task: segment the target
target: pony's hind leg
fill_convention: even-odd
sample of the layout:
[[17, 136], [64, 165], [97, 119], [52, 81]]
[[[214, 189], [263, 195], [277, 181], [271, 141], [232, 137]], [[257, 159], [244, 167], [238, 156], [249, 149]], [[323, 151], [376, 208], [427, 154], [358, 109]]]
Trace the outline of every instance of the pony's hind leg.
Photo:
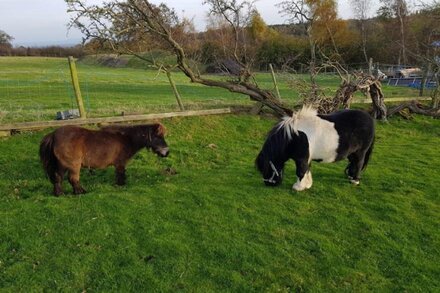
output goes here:
[[75, 167], [77, 168], [70, 168], [69, 171], [69, 181], [72, 186], [73, 190], [73, 192], [75, 195], [82, 194], [86, 193], [86, 190], [81, 186], [79, 181], [80, 177], [80, 166]]
[[64, 167], [59, 164], [58, 163], [57, 169], [55, 173], [55, 182], [53, 182], [54, 187], [54, 191], [53, 192], [55, 196], [59, 196], [64, 194], [62, 187], [62, 182], [64, 178], [65, 172], [66, 171]]
[[365, 155], [365, 151], [359, 151], [355, 153], [354, 153], [349, 156], [350, 163], [346, 170], [347, 170], [347, 175], [351, 183], [355, 185], [359, 185], [360, 183], [360, 175], [364, 162]]
[[354, 174], [356, 166], [356, 160], [357, 162], [356, 154], [352, 154], [348, 156], [349, 163], [345, 169], [344, 171], [349, 180], [351, 180], [354, 178]]

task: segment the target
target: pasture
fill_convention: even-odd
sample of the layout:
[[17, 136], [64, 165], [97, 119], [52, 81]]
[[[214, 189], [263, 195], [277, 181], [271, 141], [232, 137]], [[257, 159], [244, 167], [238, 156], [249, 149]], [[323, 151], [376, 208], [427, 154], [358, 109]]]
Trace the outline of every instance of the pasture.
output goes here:
[[[168, 129], [169, 157], [162, 159], [144, 150], [137, 154], [127, 166], [127, 186], [121, 187], [114, 185], [114, 169], [98, 170], [93, 174], [83, 169], [81, 181], [89, 193], [79, 197], [71, 195], [71, 187], [64, 182], [68, 196], [56, 198], [51, 195], [52, 186], [44, 176], [38, 157], [39, 141], [50, 130], [23, 133], [0, 141], [0, 288], [9, 292], [24, 291], [190, 291], [209, 292], [226, 291], [239, 292], [262, 291], [394, 291], [425, 292], [436, 291], [440, 286], [440, 213], [440, 181], [438, 147], [440, 128], [440, 120], [417, 116], [412, 120], [393, 118], [387, 123], [377, 123], [377, 138], [372, 158], [359, 187], [350, 185], [343, 172], [347, 162], [332, 164], [313, 164], [314, 185], [310, 190], [299, 193], [290, 190], [295, 180], [293, 163], [287, 164], [286, 175], [281, 187], [266, 188], [254, 166], [254, 160], [275, 119], [246, 115], [222, 116], [175, 118], [162, 121]], [[94, 86], [100, 94], [89, 100], [95, 116], [121, 111], [156, 111], [162, 107], [175, 107], [173, 95], [167, 85], [158, 85], [145, 101], [134, 94], [150, 87], [142, 82], [142, 74], [153, 77], [156, 73], [134, 69], [109, 69], [87, 65], [91, 80], [95, 71], [112, 77], [111, 82], [125, 86], [123, 94], [115, 91], [102, 80]], [[196, 107], [237, 103], [236, 97], [230, 93], [187, 84], [188, 93], [182, 95]], [[34, 120], [39, 112], [33, 108], [13, 108], [22, 102], [7, 101], [0, 95], [4, 120]], [[45, 106], [40, 117], [49, 117], [60, 104], [49, 97], [42, 97], [34, 103]], [[36, 63], [25, 68], [50, 68], [42, 60], [31, 59]], [[0, 71], [4, 73], [6, 61], [21, 64], [19, 59], [0, 59]], [[215, 104], [202, 101], [208, 91], [210, 96], [218, 95]], [[282, 96], [290, 90], [282, 87]], [[245, 98], [239, 97], [241, 103], [248, 103]], [[262, 74], [261, 79], [271, 79]]]

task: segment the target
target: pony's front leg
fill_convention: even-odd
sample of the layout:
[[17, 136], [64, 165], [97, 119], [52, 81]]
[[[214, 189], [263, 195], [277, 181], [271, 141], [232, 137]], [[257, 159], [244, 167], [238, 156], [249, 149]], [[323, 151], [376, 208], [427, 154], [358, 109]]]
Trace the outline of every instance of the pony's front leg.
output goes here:
[[116, 179], [116, 184], [121, 186], [124, 185], [125, 185], [126, 181], [125, 166], [116, 166], [116, 173], [115, 171]]
[[297, 191], [302, 191], [306, 189], [308, 189], [312, 187], [313, 181], [311, 171], [307, 171], [305, 175], [300, 179], [300, 177], [298, 177], [297, 181], [293, 186], [292, 188]]
[[296, 165], [297, 182], [292, 186], [292, 189], [298, 191], [303, 191], [303, 190], [311, 188], [311, 187], [313, 183], [312, 175], [307, 161], [305, 160], [301, 160], [303, 161], [295, 161]]

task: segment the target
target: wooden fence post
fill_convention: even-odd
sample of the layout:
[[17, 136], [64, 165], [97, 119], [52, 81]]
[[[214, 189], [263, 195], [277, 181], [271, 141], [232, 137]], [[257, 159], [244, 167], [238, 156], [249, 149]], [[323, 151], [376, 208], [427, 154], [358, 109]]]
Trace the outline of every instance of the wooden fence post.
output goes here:
[[77, 71], [75, 61], [73, 57], [69, 56], [68, 58], [71, 75], [73, 88], [74, 88], [75, 95], [78, 107], [80, 113], [80, 117], [84, 119], [86, 118], [86, 112], [84, 106], [80, 88]]
[[181, 97], [178, 91], [174, 81], [172, 78], [171, 73], [169, 70], [165, 70], [171, 86], [173, 90], [175, 96], [179, 106], [180, 110], [183, 111], [185, 110], [182, 102]]
[[269, 63], [269, 67], [271, 72], [272, 79], [275, 87], [275, 90], [277, 98], [281, 101], [281, 97], [275, 74], [273, 67], [271, 63]]

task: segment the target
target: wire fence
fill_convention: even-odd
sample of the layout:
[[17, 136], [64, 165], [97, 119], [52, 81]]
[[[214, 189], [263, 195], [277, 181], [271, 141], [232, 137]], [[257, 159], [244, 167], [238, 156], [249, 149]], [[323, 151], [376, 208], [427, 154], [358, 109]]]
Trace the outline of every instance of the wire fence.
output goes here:
[[[0, 58], [0, 123], [54, 120], [57, 112], [77, 108], [70, 72], [67, 59], [57, 58]], [[155, 71], [129, 68], [114, 68], [85, 64], [81, 62], [77, 64], [79, 80], [83, 98], [88, 117], [100, 117], [139, 114], [145, 114], [178, 111], [179, 107], [166, 74]], [[208, 109], [231, 106], [250, 106], [255, 103], [248, 96], [232, 93], [224, 89], [209, 87], [189, 82], [188, 78], [181, 73], [176, 72], [172, 74], [186, 110]], [[277, 71], [276, 77], [283, 102], [290, 106], [298, 103], [300, 94], [294, 84], [294, 80], [308, 80], [308, 75]], [[340, 81], [333, 73], [319, 75], [318, 81], [323, 90], [331, 97], [339, 86]], [[385, 86], [385, 97], [415, 97], [419, 94], [416, 89], [389, 87]], [[269, 73], [256, 73], [255, 78], [260, 88], [275, 90], [273, 82]], [[214, 75], [209, 78], [225, 80], [229, 77]], [[359, 98], [363, 95], [358, 92]]]
[[[21, 122], [48, 120], [54, 120], [57, 112], [77, 108], [69, 67], [66, 59], [42, 58], [0, 58], [0, 123]], [[151, 70], [146, 70], [127, 68], [111, 68], [100, 66], [94, 66], [77, 63], [81, 91], [88, 117], [99, 117], [138, 114], [143, 114], [178, 111], [179, 107], [166, 74]], [[248, 98], [227, 91], [223, 89], [211, 88], [189, 82], [183, 74], [175, 72], [173, 77], [187, 110], [209, 109], [227, 106], [240, 105], [249, 105], [253, 103]]]
[[42, 120], [55, 117], [51, 110], [76, 107], [68, 69], [65, 65], [60, 64], [48, 66], [27, 67], [14, 66], [17, 62], [5, 62], [0, 59], [0, 123], [12, 121], [27, 121]]

